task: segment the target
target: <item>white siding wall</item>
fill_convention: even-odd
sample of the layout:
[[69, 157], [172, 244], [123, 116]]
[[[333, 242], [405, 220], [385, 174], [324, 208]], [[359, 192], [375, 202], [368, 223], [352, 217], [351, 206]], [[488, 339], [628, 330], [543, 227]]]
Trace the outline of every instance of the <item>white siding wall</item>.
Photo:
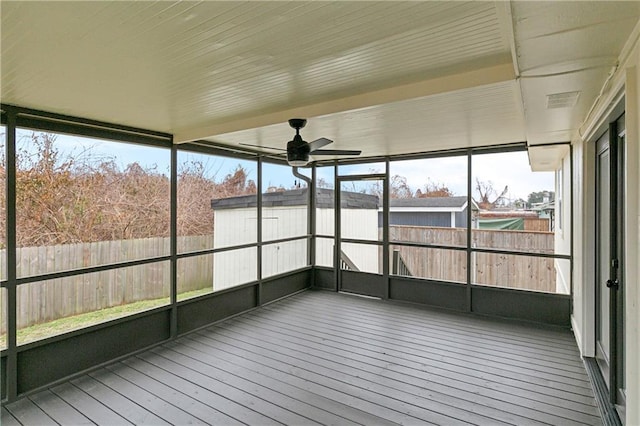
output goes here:
[[[342, 237], [378, 241], [378, 213], [376, 209], [345, 209], [341, 211], [342, 229]], [[378, 246], [342, 243], [342, 250], [356, 265], [361, 271], [379, 273], [380, 269], [378, 251]], [[335, 217], [335, 209], [316, 209], [316, 232], [321, 235], [334, 235]], [[333, 267], [333, 240], [318, 238], [316, 242], [316, 265]]]
[[[378, 214], [377, 209], [341, 209], [341, 234], [342, 238], [351, 238], [378, 241]], [[361, 271], [365, 272], [380, 273], [381, 265], [379, 265], [379, 246], [374, 245], [354, 244], [342, 243], [342, 250]]]
[[214, 248], [219, 248], [250, 243], [255, 243], [257, 240], [257, 210], [254, 208], [241, 208], [243, 209], [223, 210], [214, 211]]
[[281, 273], [307, 266], [307, 239], [279, 243], [263, 246], [262, 257], [262, 277], [264, 278]]
[[574, 186], [573, 190], [574, 200], [574, 214], [573, 221], [575, 233], [574, 238], [574, 273], [572, 327], [579, 347], [583, 356], [594, 356], [595, 338], [593, 331], [595, 316], [594, 278], [595, 274], [595, 243], [592, 237], [595, 224], [595, 194], [592, 188], [595, 181], [595, 152], [594, 145], [579, 141], [573, 144], [574, 166]]
[[341, 209], [341, 238], [351, 238], [378, 241], [378, 214], [377, 209]]
[[[594, 116], [582, 127], [588, 129], [591, 124], [597, 123], [604, 118], [608, 108], [620, 87], [624, 87], [627, 140], [625, 156], [624, 223], [626, 232], [624, 262], [626, 268], [624, 277], [625, 293], [625, 352], [626, 366], [625, 379], [627, 396], [626, 413], [626, 425], [640, 425], [640, 316], [640, 184], [640, 87], [640, 50], [638, 25], [626, 45], [632, 48], [628, 58], [622, 58], [619, 68], [594, 109]], [[574, 309], [572, 319], [575, 334], [583, 355], [593, 356], [594, 339], [593, 266], [594, 261], [593, 234], [593, 211], [594, 153], [591, 145], [581, 138], [574, 141], [576, 164], [576, 177], [574, 221], [574, 252], [575, 258]]]
[[257, 249], [253, 247], [249, 248], [218, 253], [214, 254], [214, 264], [213, 268], [214, 274], [213, 290], [217, 291], [253, 281], [257, 280]]
[[333, 267], [333, 259], [334, 239], [316, 238], [316, 252], [315, 265], [322, 266]]
[[[256, 242], [256, 230], [257, 212], [255, 208], [240, 208], [214, 211], [214, 248], [226, 247], [232, 245]], [[219, 290], [231, 287], [257, 279], [256, 250], [252, 249], [241, 250], [219, 253], [214, 256], [214, 290]], [[307, 231], [307, 206], [294, 206], [292, 207], [267, 207], [263, 209], [263, 241], [306, 235]], [[302, 267], [307, 264], [307, 257], [306, 240], [270, 245], [263, 247], [262, 271], [263, 277], [269, 276]]]
[[[257, 213], [255, 208], [242, 208], [215, 211], [214, 224], [214, 247], [218, 248], [243, 243], [255, 242]], [[241, 250], [214, 255], [214, 291], [226, 288], [256, 279], [255, 269], [256, 261], [256, 251]], [[264, 207], [263, 212], [263, 241], [306, 235], [307, 231], [307, 206], [294, 206], [292, 207]], [[262, 273], [265, 277], [307, 266], [307, 240], [296, 241], [263, 246]], [[343, 237], [370, 240], [378, 240], [378, 218], [376, 209], [344, 209], [342, 213]], [[380, 266], [377, 246], [347, 244], [343, 244], [343, 252], [363, 271], [379, 273]], [[334, 209], [316, 209], [317, 234], [334, 235]], [[318, 239], [316, 247], [316, 265], [333, 266], [333, 240]]]
[[331, 208], [316, 208], [316, 234], [321, 235], [326, 235], [335, 236], [335, 210]]
[[262, 240], [265, 242], [272, 240], [298, 236], [302, 236], [307, 234], [307, 206], [293, 206], [291, 207], [265, 207], [262, 214], [263, 220], [263, 227]]
[[342, 243], [342, 250], [357, 267], [361, 272], [382, 273], [382, 268], [379, 262], [379, 246], [375, 245], [370, 245], [346, 243]]
[[630, 66], [626, 71], [627, 94], [626, 101], [626, 148], [625, 156], [626, 160], [625, 169], [625, 205], [624, 209], [626, 234], [625, 247], [625, 263], [626, 267], [624, 279], [626, 288], [625, 301], [626, 345], [625, 349], [627, 401], [626, 414], [626, 425], [640, 424], [640, 277], [640, 184], [640, 120], [640, 46], [636, 43]]
[[[570, 254], [571, 250], [571, 201], [570, 197], [571, 193], [571, 170], [570, 155], [567, 155], [562, 161], [562, 165], [559, 171], [560, 179], [556, 179], [556, 189], [555, 216], [556, 220], [554, 244], [554, 251], [558, 254]], [[571, 273], [570, 262], [565, 260], [557, 260], [554, 262], [556, 270], [556, 293], [566, 294], [570, 294], [571, 286]]]

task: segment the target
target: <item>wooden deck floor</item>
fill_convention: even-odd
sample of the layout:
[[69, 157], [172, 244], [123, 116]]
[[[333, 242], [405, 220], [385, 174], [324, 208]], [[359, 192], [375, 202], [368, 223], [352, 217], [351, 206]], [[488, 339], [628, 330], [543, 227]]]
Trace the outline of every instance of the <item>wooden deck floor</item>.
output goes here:
[[588, 379], [571, 333], [384, 302], [334, 293], [308, 291], [202, 330], [129, 359], [2, 407], [2, 425], [93, 424], [214, 424], [218, 425], [321, 424], [349, 425], [428, 424], [532, 425], [537, 424], [602, 424]]

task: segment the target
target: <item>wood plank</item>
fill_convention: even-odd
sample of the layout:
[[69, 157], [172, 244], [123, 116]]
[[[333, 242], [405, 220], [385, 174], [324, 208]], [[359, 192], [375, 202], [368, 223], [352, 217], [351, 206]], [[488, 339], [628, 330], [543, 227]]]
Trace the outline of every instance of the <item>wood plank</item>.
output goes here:
[[[333, 372], [326, 374], [316, 373], [317, 365], [309, 367], [308, 363], [297, 364], [290, 359], [285, 357], [273, 359], [267, 350], [258, 350], [253, 354], [265, 358], [265, 362], [269, 362], [271, 366], [283, 368], [296, 376], [315, 383], [321, 386], [339, 391], [347, 397], [368, 401], [387, 410], [395, 410], [415, 418], [412, 422], [423, 421], [439, 424], [466, 424], [474, 419], [477, 421], [478, 417], [464, 410], [460, 410], [453, 406], [446, 406], [436, 401], [432, 401], [424, 398], [413, 398], [407, 394], [395, 391], [389, 388], [377, 388], [360, 380], [347, 377], [342, 377]], [[244, 347], [244, 342], [234, 341], [236, 345]], [[494, 420], [493, 424], [501, 424]], [[216, 336], [220, 333], [217, 329]]]
[[259, 413], [232, 400], [226, 398], [192, 381], [187, 380], [181, 376], [176, 374], [174, 370], [167, 370], [160, 367], [141, 358], [138, 358], [126, 361], [127, 365], [134, 365], [137, 370], [159, 381], [169, 384], [181, 392], [213, 408], [221, 411], [225, 414], [246, 424], [279, 424], [267, 417]]
[[278, 369], [282, 365], [273, 368], [277, 371], [276, 375], [269, 374], [263, 363], [260, 371], [264, 374], [292, 385], [335, 401], [340, 401], [344, 404], [371, 414], [384, 419], [388, 422], [393, 422], [399, 424], [414, 424], [418, 421], [416, 418], [397, 411], [385, 408], [365, 400], [359, 399], [347, 394], [331, 388], [321, 386], [312, 381], [299, 378], [289, 371]]
[[94, 423], [69, 404], [50, 391], [49, 390], [45, 390], [29, 397], [33, 402], [55, 421], [60, 424], [87, 425], [93, 425]]
[[133, 424], [103, 404], [72, 384], [65, 383], [52, 388], [51, 391], [79, 411], [97, 425], [118, 425]]
[[51, 425], [57, 425], [57, 423], [33, 402], [27, 398], [22, 398], [17, 401], [7, 405], [6, 408], [20, 424], [27, 426], [28, 425], [46, 426]]
[[[367, 425], [374, 424], [380, 426], [394, 424], [381, 418], [345, 405], [340, 401], [336, 401], [291, 385], [285, 381], [275, 379], [262, 373], [267, 366], [255, 362], [250, 366], [246, 363], [238, 364], [236, 356], [210, 346], [200, 345], [200, 351], [191, 350], [190, 338], [186, 337], [175, 344], [167, 344], [171, 349], [184, 355], [193, 357], [228, 372], [255, 382], [288, 396], [325, 411], [320, 413], [322, 417], [313, 416], [314, 419], [321, 419], [330, 423], [343, 425], [352, 424], [362, 424]], [[336, 414], [327, 419], [326, 412]], [[310, 415], [312, 411], [306, 410], [305, 414]]]
[[[443, 376], [438, 385], [437, 373], [420, 374], [410, 370], [410, 377], [396, 373], [388, 374], [383, 362], [371, 369], [372, 359], [360, 356], [360, 362], [349, 362], [353, 356], [347, 351], [326, 351], [327, 345], [327, 339], [321, 340], [314, 343], [309, 339], [304, 340], [308, 333], [306, 329], [304, 335], [298, 335], [288, 338], [285, 332], [279, 327], [271, 331], [264, 328], [258, 330], [233, 328], [233, 334], [247, 337], [247, 341], [252, 340], [269, 342], [259, 345], [270, 351], [283, 353], [289, 356], [298, 353], [298, 359], [304, 362], [311, 359], [314, 364], [314, 372], [322, 361], [324, 355], [326, 361], [324, 365], [337, 370], [339, 374], [349, 374], [356, 369], [358, 377], [362, 378], [366, 377], [372, 381], [379, 381], [387, 385], [393, 383], [379, 377], [397, 380], [403, 384], [394, 383], [394, 386], [405, 388], [404, 383], [411, 382], [417, 386], [428, 387], [429, 390], [443, 392], [443, 401], [449, 401], [453, 398], [464, 398], [459, 402], [467, 407], [469, 403], [480, 402], [483, 406], [495, 406], [507, 412], [518, 412], [518, 405], [525, 408], [520, 410], [521, 414], [529, 412], [528, 407], [544, 411], [554, 411], [555, 415], [561, 415], [570, 419], [579, 417], [588, 423], [598, 418], [595, 406], [578, 404], [571, 405], [578, 410], [567, 410], [565, 402], [558, 402], [558, 398], [545, 398], [547, 402], [542, 404], [528, 398], [520, 398], [511, 396], [509, 392], [489, 392], [478, 386], [473, 386], [468, 383], [457, 383], [448, 377]], [[414, 393], [419, 394], [419, 390], [409, 387]], [[357, 370], [372, 371], [369, 375]], [[474, 389], [473, 393], [466, 390], [470, 387]], [[493, 399], [484, 396], [492, 394]], [[256, 336], [263, 336], [259, 340]], [[504, 399], [510, 402], [505, 404]], [[546, 405], [551, 402], [551, 406]]]
[[336, 312], [317, 312], [306, 306], [300, 307], [295, 306], [285, 307], [265, 307], [265, 315], [274, 320], [278, 319], [279, 315], [286, 313], [287, 317], [280, 321], [295, 319], [295, 324], [302, 320], [312, 320], [315, 325], [322, 325], [323, 330], [336, 332], [337, 326], [339, 332], [350, 332], [349, 336], [356, 335], [369, 338], [374, 338], [378, 341], [389, 341], [394, 340], [394, 344], [400, 345], [404, 348], [416, 348], [420, 349], [421, 345], [437, 346], [451, 353], [464, 353], [485, 359], [494, 359], [500, 362], [506, 362], [525, 367], [542, 367], [547, 371], [557, 374], [569, 373], [573, 377], [587, 381], [583, 365], [577, 361], [540, 356], [532, 357], [530, 353], [523, 353], [512, 348], [505, 349], [502, 345], [476, 344], [471, 345], [469, 341], [448, 330], [421, 329], [416, 327], [403, 327], [392, 324], [383, 326], [379, 325], [376, 316], [359, 316], [360, 321], [356, 323], [357, 318], [348, 313], [340, 316], [344, 320], [338, 325], [329, 315]]
[[[481, 343], [486, 338], [506, 344], [513, 344], [520, 348], [526, 348], [539, 349], [541, 345], [547, 347], [559, 355], [564, 354], [567, 358], [573, 359], [578, 352], [575, 341], [569, 330], [559, 329], [542, 329], [530, 324], [524, 325], [516, 324], [507, 320], [499, 320], [476, 316], [472, 314], [453, 313], [425, 308], [420, 308], [400, 302], [384, 302], [373, 300], [363, 300], [357, 297], [349, 297], [355, 301], [345, 301], [339, 299], [341, 295], [320, 295], [314, 294], [309, 298], [297, 298], [283, 301], [283, 306], [309, 307], [315, 311], [324, 312], [336, 309], [345, 315], [349, 313], [359, 316], [383, 315], [398, 321], [398, 326], [422, 329], [451, 329]], [[349, 309], [345, 311], [345, 305], [350, 305]]]
[[152, 413], [136, 404], [105, 385], [89, 376], [84, 376], [71, 381], [72, 384], [106, 405], [128, 421], [134, 424], [163, 425], [168, 425], [169, 423]]
[[533, 347], [547, 346], [552, 351], [572, 357], [579, 354], [575, 341], [569, 331], [556, 328], [552, 329], [534, 324], [522, 324], [507, 320], [492, 319], [471, 314], [453, 313], [426, 307], [417, 307], [406, 303], [375, 300], [367, 299], [355, 296], [348, 296], [348, 300], [340, 300], [347, 294], [317, 294], [321, 292], [310, 292], [310, 298], [293, 297], [282, 302], [293, 304], [299, 303], [304, 304], [313, 303], [316, 309], [324, 309], [336, 305], [342, 307], [349, 306], [348, 312], [368, 314], [374, 312], [399, 321], [404, 325], [422, 327], [431, 324], [437, 324], [446, 328], [451, 328], [471, 337], [480, 334], [484, 337], [506, 343], [512, 342]]
[[[176, 348], [180, 353], [189, 354], [193, 356], [208, 357], [212, 363], [217, 363], [226, 358], [240, 361], [238, 368], [248, 369], [252, 368], [256, 371], [261, 371], [271, 367], [264, 363], [251, 365], [251, 360], [240, 356], [238, 352], [230, 353], [226, 353], [222, 350], [217, 350], [201, 341], [193, 339], [191, 342], [186, 342]], [[414, 405], [417, 401], [422, 408], [443, 408], [436, 403], [432, 392], [427, 399], [425, 396], [427, 388], [421, 388], [412, 393], [408, 392], [401, 397], [408, 402], [413, 399]], [[465, 410], [480, 415], [472, 416], [467, 413], [462, 413], [462, 416], [475, 420], [486, 421], [490, 418], [492, 424], [501, 424], [499, 417], [495, 417], [485, 416], [488, 410], [484, 410], [480, 406], [478, 411], [466, 404]], [[400, 387], [390, 386], [389, 381], [384, 381], [377, 391], [382, 394], [399, 396], [400, 395], [396, 390], [405, 390]], [[290, 365], [302, 368], [307, 364], [309, 368], [315, 371], [320, 371], [315, 368], [322, 369], [321, 365], [316, 362], [306, 362], [312, 358], [307, 357], [305, 359], [296, 358], [297, 363]], [[445, 409], [448, 415], [454, 416], [457, 411], [457, 406], [450, 404]], [[352, 374], [340, 374], [344, 371], [335, 371], [331, 373], [335, 377], [348, 377]], [[281, 370], [273, 370], [276, 376], [284, 374]], [[363, 377], [361, 372], [357, 372], [358, 377]], [[368, 389], [373, 390], [375, 386], [369, 386]], [[425, 400], [416, 401], [417, 397]], [[347, 381], [345, 378], [340, 381]], [[375, 381], [370, 383], [375, 385]], [[512, 422], [515, 417], [511, 418]]]
[[299, 413], [308, 419], [306, 422], [310, 423], [331, 424], [352, 424], [354, 423], [327, 411], [320, 409], [300, 399], [294, 398], [279, 391], [276, 384], [273, 389], [262, 385], [252, 380], [248, 380], [240, 376], [219, 367], [220, 360], [216, 359], [211, 362], [205, 362], [205, 359], [212, 360], [206, 354], [200, 353], [192, 353], [186, 354], [182, 351], [178, 352], [182, 345], [177, 345], [177, 349], [173, 349], [170, 358], [184, 365], [191, 363], [195, 363], [197, 370], [210, 377], [224, 382], [237, 388], [294, 413]]
[[[394, 328], [394, 324], [398, 324], [396, 327], [406, 328], [410, 333], [415, 331], [418, 335], [427, 333], [435, 329], [441, 334], [457, 335], [468, 345], [475, 343], [480, 339], [486, 344], [505, 346], [512, 350], [518, 350], [525, 355], [529, 348], [538, 353], [545, 353], [549, 356], [558, 355], [558, 358], [571, 360], [575, 366], [575, 362], [579, 357], [577, 351], [573, 354], [565, 352], [559, 354], [551, 347], [533, 343], [518, 344], [515, 339], [510, 338], [506, 342], [504, 337], [494, 338], [491, 333], [484, 330], [473, 330], [473, 322], [459, 327], [443, 324], [435, 325], [427, 322], [424, 326], [413, 319], [411, 322], [404, 323], [393, 316], [384, 316], [387, 320], [385, 326], [390, 323], [390, 328]], [[365, 313], [351, 309], [354, 315], [358, 315], [354, 321], [360, 325], [363, 323], [370, 323], [375, 321], [375, 317], [370, 321], [366, 320], [370, 317]], [[333, 319], [337, 315], [344, 319], [344, 324], [349, 324], [348, 317], [346, 313], [340, 311], [334, 314], [328, 306], [326, 315]], [[555, 343], [556, 348], [561, 345], [567, 346], [572, 345], [575, 347], [575, 343], [568, 341], [565, 343]], [[522, 332], [526, 332], [525, 328]], [[346, 312], [350, 311], [345, 309]]]
[[157, 349], [148, 354], [146, 353], [141, 358], [153, 364], [162, 368], [177, 372], [186, 379], [226, 397], [248, 408], [253, 409], [269, 418], [273, 424], [281, 423], [286, 424], [308, 424], [313, 423], [312, 421], [282, 408], [277, 405], [259, 398], [240, 389], [236, 388], [216, 379], [191, 368], [195, 364], [188, 360], [186, 366], [170, 358], [174, 355], [173, 351], [169, 354], [167, 350]]
[[13, 410], [19, 411], [28, 424], [92, 424], [176, 424], [193, 423], [274, 425], [279, 424], [383, 425], [400, 424], [561, 424], [565, 425], [602, 424], [573, 336], [566, 330], [538, 327], [334, 293], [308, 291], [227, 320], [30, 397], [3, 408], [2, 419], [10, 424], [21, 424]]
[[[384, 349], [382, 356], [392, 361], [397, 358], [416, 364], [429, 360], [443, 361], [450, 365], [462, 368], [473, 368], [497, 375], [559, 389], [567, 388], [578, 394], [591, 395], [591, 390], [587, 381], [568, 377], [560, 376], [550, 372], [541, 371], [485, 359], [464, 354], [456, 354], [437, 348], [425, 346], [422, 353], [411, 353], [405, 349], [401, 350], [396, 349], [395, 345], [391, 346], [382, 344], [378, 345], [377, 342], [364, 342], [356, 337], [346, 335], [342, 333], [331, 334], [321, 329], [314, 329], [314, 325], [305, 324], [307, 334], [322, 339], [325, 334], [331, 337], [331, 344], [342, 344], [350, 346], [352, 350], [365, 354], [369, 352], [377, 353]], [[268, 315], [259, 314], [261, 320], [270, 321]], [[287, 320], [278, 322], [278, 326], [287, 327]], [[237, 321], [251, 321], [249, 316]]]
[[15, 417], [3, 406], [1, 408], [0, 420], [0, 424], [6, 426], [19, 426], [21, 425]]
[[206, 422], [193, 416], [180, 408], [162, 399], [157, 397], [143, 388], [116, 375], [106, 369], [102, 369], [95, 372], [90, 373], [91, 377], [112, 389], [136, 404], [140, 406], [171, 424], [206, 424]]
[[[232, 343], [237, 347], [252, 351], [250, 356], [256, 356], [262, 358], [270, 358], [276, 362], [288, 364], [292, 366], [313, 371], [328, 377], [346, 377], [350, 374], [356, 374], [358, 382], [366, 377], [369, 382], [360, 384], [368, 389], [376, 389], [375, 383], [379, 386], [378, 392], [386, 394], [393, 393], [389, 388], [400, 389], [411, 393], [404, 396], [403, 400], [408, 401], [414, 397], [418, 397], [427, 389], [431, 398], [438, 398], [443, 405], [453, 404], [475, 412], [481, 412], [498, 418], [505, 417], [505, 421], [510, 421], [519, 416], [527, 419], [525, 423], [534, 423], [534, 419], [543, 422], [555, 421], [562, 416], [565, 424], [576, 424], [571, 419], [579, 417], [591, 424], [596, 417], [558, 407], [550, 406], [526, 399], [520, 399], [520, 405], [512, 403], [502, 403], [499, 398], [503, 395], [498, 395], [497, 399], [485, 397], [462, 391], [452, 392], [452, 384], [450, 380], [444, 380], [444, 386], [439, 387], [422, 378], [416, 381], [417, 385], [406, 384], [407, 379], [401, 376], [397, 383], [389, 380], [387, 374], [383, 379], [379, 379], [385, 370], [384, 364], [373, 369], [376, 373], [369, 375], [362, 371], [351, 373], [353, 366], [340, 367], [344, 359], [349, 357], [349, 353], [330, 353], [327, 359], [327, 367], [322, 366], [317, 357], [322, 355], [315, 352], [320, 348], [314, 348], [306, 353], [294, 350], [301, 345], [300, 341], [291, 345], [286, 344], [283, 340], [262, 331], [258, 334], [269, 338], [260, 340], [253, 336], [243, 338], [244, 334], [236, 329], [226, 337], [241, 340]], [[211, 336], [217, 343], [223, 340], [216, 332]], [[442, 406], [443, 412], [456, 411]], [[266, 343], [266, 340], [277, 342], [276, 344]], [[364, 367], [358, 368], [366, 371], [366, 361]], [[487, 410], [487, 406], [498, 409]], [[550, 411], [554, 413], [550, 415], [544, 411]], [[515, 424], [524, 422], [522, 418]], [[248, 342], [253, 342], [253, 349]], [[389, 377], [394, 381], [397, 377]], [[497, 423], [496, 419], [491, 423]], [[533, 410], [528, 407], [533, 406]]]
[[143, 388], [149, 392], [166, 401], [171, 401], [172, 404], [178, 406], [182, 410], [189, 413], [195, 417], [208, 423], [230, 425], [239, 425], [244, 424], [239, 421], [227, 415], [180, 392], [164, 383], [158, 381], [130, 367], [143, 362], [141, 360], [130, 360], [126, 363], [118, 364], [106, 368], [111, 372]]

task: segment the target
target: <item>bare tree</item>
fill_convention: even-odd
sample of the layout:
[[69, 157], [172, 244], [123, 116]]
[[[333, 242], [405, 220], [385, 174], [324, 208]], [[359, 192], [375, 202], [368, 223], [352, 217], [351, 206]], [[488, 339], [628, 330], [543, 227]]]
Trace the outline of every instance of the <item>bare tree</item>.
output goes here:
[[[35, 132], [23, 137], [16, 153], [16, 176], [17, 242], [19, 246], [31, 246], [169, 236], [170, 220], [170, 180], [166, 174], [159, 171], [155, 165], [150, 167], [134, 162], [122, 167], [111, 158], [95, 154], [90, 147], [78, 152], [64, 154], [56, 147], [57, 135]], [[204, 235], [213, 233], [213, 214], [211, 210], [211, 199], [256, 193], [255, 181], [248, 179], [247, 170], [239, 166], [220, 181], [216, 181], [216, 175], [207, 166], [196, 161], [182, 165], [178, 173], [178, 235]], [[0, 214], [0, 238], [4, 240], [6, 218]], [[3, 156], [0, 160], [0, 179], [5, 179], [5, 164]], [[0, 196], [5, 197], [4, 190]]]
[[415, 198], [442, 197], [451, 197], [455, 194], [443, 183], [437, 182], [433, 182], [429, 177], [425, 186], [416, 190]]
[[475, 189], [478, 194], [478, 198], [474, 198], [474, 200], [481, 209], [488, 210], [494, 209], [504, 198], [508, 191], [508, 186], [505, 186], [503, 190], [498, 194], [492, 181], [481, 181], [476, 177], [476, 185]]

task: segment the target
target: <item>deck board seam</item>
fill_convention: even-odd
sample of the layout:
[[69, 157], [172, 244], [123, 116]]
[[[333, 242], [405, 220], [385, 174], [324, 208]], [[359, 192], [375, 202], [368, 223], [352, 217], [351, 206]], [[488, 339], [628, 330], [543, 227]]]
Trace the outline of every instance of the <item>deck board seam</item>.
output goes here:
[[[525, 407], [524, 405], [523, 407]], [[576, 411], [576, 413], [577, 413], [577, 412]]]
[[[404, 335], [400, 336], [398, 334], [392, 335], [383, 331], [379, 331], [379, 328], [369, 327], [368, 324], [360, 325], [345, 324], [340, 327], [346, 331], [372, 335], [372, 336], [383, 337], [386, 339], [392, 339], [395, 337], [399, 342], [411, 344], [406, 341], [410, 338]], [[413, 345], [424, 342], [427, 343], [432, 344], [434, 339], [423, 336], [416, 336]], [[320, 317], [314, 317], [317, 318], [322, 318], [322, 321], [314, 320], [314, 323], [321, 323], [326, 325], [328, 330], [334, 331], [334, 327], [332, 326], [332, 322], [328, 319]], [[453, 340], [445, 339], [442, 345], [443, 346], [454, 348], [454, 344], [461, 345], [461, 343]], [[497, 352], [486, 348], [482, 348], [483, 352], [488, 354]], [[307, 316], [299, 315], [296, 313], [292, 315], [297, 318], [306, 319], [309, 317]], [[579, 372], [584, 369], [579, 367], [579, 365], [573, 368]], [[278, 318], [274, 316], [270, 316], [270, 319], [274, 321], [278, 321]], [[582, 376], [586, 379], [586, 375], [582, 373]], [[511, 352], [507, 352], [505, 353], [516, 355]], [[499, 354], [502, 354], [506, 352], [500, 351]], [[394, 328], [393, 330], [401, 331]], [[370, 331], [375, 330], [376, 332]], [[551, 363], [552, 361], [547, 361]]]
[[[441, 321], [431, 321], [426, 323], [418, 324], [414, 321], [398, 322], [398, 324], [409, 330], [418, 330], [432, 329], [444, 331], [458, 331], [462, 335], [468, 336], [473, 338], [479, 334], [470, 332], [468, 326], [454, 327], [449, 323], [445, 323]], [[339, 312], [340, 314], [349, 316], [352, 312], [343, 312], [344, 308], [336, 311], [335, 306], [330, 306], [326, 309], [319, 310], [318, 305], [307, 305], [304, 308], [303, 303], [287, 305], [275, 308], [279, 311], [283, 311], [287, 309], [295, 309], [299, 310], [303, 309], [311, 314], [315, 313], [316, 316], [326, 317], [329, 312]], [[571, 339], [569, 342], [563, 340], [550, 348], [563, 351], [558, 353], [567, 353], [566, 348], [557, 348], [558, 344], [565, 346], [569, 344], [572, 348], [568, 357], [573, 358], [578, 349], [575, 345], [575, 341]], [[505, 342], [505, 333], [495, 335], [484, 332], [484, 340], [491, 338], [491, 341], [498, 342]], [[525, 345], [531, 345], [536, 348], [540, 348], [541, 344], [527, 341], [507, 341], [511, 344], [526, 347]], [[360, 315], [350, 315], [361, 320], [367, 318], [376, 318], [380, 315], [370, 313], [366, 316]], [[273, 307], [265, 306], [264, 309], [268, 310]]]
[[[309, 344], [306, 345], [306, 346], [313, 350], [318, 350], [313, 346], [309, 346]], [[359, 356], [364, 356], [366, 357], [368, 355], [356, 354]], [[319, 343], [317, 342], [313, 342], [313, 345], [317, 345]], [[384, 360], [380, 360], [378, 361], [383, 361], [384, 363]], [[297, 341], [301, 341], [299, 340], [294, 340]], [[321, 350], [323, 349], [318, 349]], [[370, 356], [369, 358], [371, 358]], [[235, 334], [235, 331], [234, 332]]]
[[[425, 391], [432, 391], [437, 393], [441, 393], [441, 392], [428, 389], [422, 389]], [[573, 414], [570, 414], [570, 416], [581, 413], [577, 411], [573, 411]], [[512, 413], [515, 416], [523, 417], [522, 414]], [[509, 412], [508, 409], [503, 409], [499, 411], [501, 411], [506, 413]], [[467, 400], [462, 400], [461, 402], [465, 403], [468, 402], [472, 402]], [[544, 412], [539, 410], [535, 410], [537, 411], [541, 414], [544, 414]], [[305, 360], [303, 359], [305, 358], [297, 358], [301, 361]], [[479, 414], [478, 413], [471, 411], [471, 413], [475, 414]], [[225, 349], [219, 348], [215, 348], [219, 350], [223, 350]], [[494, 398], [495, 402], [500, 400]], [[523, 405], [521, 407], [525, 408], [529, 408]], [[277, 360], [281, 363], [283, 361]], [[246, 348], [245, 351], [249, 351]], [[237, 356], [239, 355], [237, 354], [233, 354]], [[488, 414], [484, 414], [485, 417]], [[399, 380], [396, 381], [400, 382]], [[415, 388], [415, 385], [411, 385], [414, 386]]]
[[[570, 378], [558, 380], [559, 383], [586, 390], [591, 390], [588, 380], [582, 380]], [[377, 350], [364, 348], [363, 343], [356, 340], [345, 342], [325, 339], [325, 341], [337, 344], [343, 344], [353, 348], [358, 348], [369, 351], [373, 353], [380, 353]], [[504, 370], [504, 374], [509, 373], [515, 375], [519, 375], [533, 380], [539, 378], [535, 374], [531, 374], [527, 368], [527, 372], [518, 372], [519, 367], [510, 367]], [[503, 372], [495, 361], [486, 361], [483, 367], [491, 369], [498, 374]], [[462, 363], [469, 361], [468, 357], [452, 357], [446, 362], [453, 364], [455, 360]], [[415, 358], [427, 358], [426, 354], [421, 357], [417, 355], [412, 355], [406, 354], [407, 359], [417, 363], [422, 361]], [[438, 349], [425, 348], [425, 352], [435, 357], [443, 356], [438, 353]], [[543, 374], [547, 376], [550, 374], [537, 371], [536, 374]], [[474, 362], [478, 360], [485, 361], [479, 358], [469, 360]], [[242, 321], [251, 321], [249, 317]], [[544, 380], [553, 380], [553, 378], [548, 378]], [[361, 345], [354, 344], [359, 342]]]
[[[458, 329], [463, 332], [471, 334], [473, 330], [483, 331], [490, 335], [502, 338], [507, 335], [522, 341], [532, 343], [538, 346], [542, 344], [548, 346], [547, 343], [568, 344], [572, 346], [571, 353], [578, 353], [577, 348], [573, 349], [575, 341], [569, 330], [543, 330], [545, 338], [534, 339], [527, 328], [519, 324], [514, 324], [507, 322], [502, 324], [496, 319], [489, 320], [477, 316], [466, 318], [464, 322], [458, 318], [462, 315], [470, 315], [462, 313], [443, 313], [436, 311], [430, 311], [428, 307], [421, 308], [420, 312], [425, 315], [410, 315], [400, 309], [394, 309], [394, 305], [380, 300], [360, 301], [360, 303], [367, 302], [369, 306], [364, 306], [363, 309], [354, 309], [351, 302], [347, 303], [343, 301], [339, 303], [349, 305], [349, 312], [376, 313], [390, 317], [391, 313], [395, 319], [401, 319], [409, 325], [422, 324], [426, 325], [433, 324], [440, 324], [447, 329]], [[307, 306], [317, 310], [319, 305], [305, 300], [299, 303], [286, 300], [294, 306]], [[516, 332], [514, 328], [528, 332], [524, 336]], [[335, 307], [335, 300], [334, 303], [326, 303], [327, 308]], [[487, 323], [488, 327], [480, 327]], [[283, 307], [289, 306], [285, 303]]]

